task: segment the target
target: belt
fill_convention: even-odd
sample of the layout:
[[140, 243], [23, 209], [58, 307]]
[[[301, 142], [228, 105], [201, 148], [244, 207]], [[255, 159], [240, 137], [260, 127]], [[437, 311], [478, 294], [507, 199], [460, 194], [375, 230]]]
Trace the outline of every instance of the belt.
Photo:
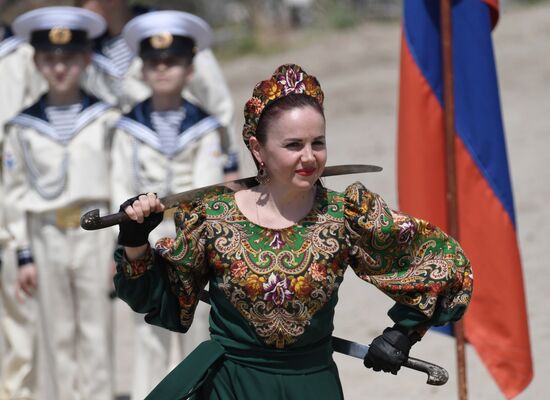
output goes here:
[[62, 229], [68, 229], [77, 228], [80, 222], [81, 208], [82, 207], [75, 205], [65, 207], [61, 208], [55, 210], [55, 222], [56, 226]]
[[283, 350], [252, 346], [234, 340], [227, 337], [220, 336], [212, 334], [212, 340], [218, 342], [224, 347], [226, 358], [237, 364], [251, 368], [272, 373], [284, 375], [291, 375], [311, 373], [323, 370], [332, 364], [333, 361], [332, 356], [333, 350], [330, 336], [321, 342], [304, 348]]
[[76, 203], [47, 212], [43, 213], [41, 216], [47, 218], [45, 219], [60, 229], [74, 229], [80, 227], [80, 219], [82, 214], [94, 208], [98, 208], [106, 210], [108, 203], [106, 202], [84, 202], [80, 203]]

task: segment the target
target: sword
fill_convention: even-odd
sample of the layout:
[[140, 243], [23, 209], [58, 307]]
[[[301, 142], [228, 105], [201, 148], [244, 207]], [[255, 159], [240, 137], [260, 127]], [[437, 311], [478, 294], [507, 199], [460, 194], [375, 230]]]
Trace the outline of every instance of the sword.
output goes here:
[[[167, 196], [160, 199], [161, 203], [165, 206], [165, 210], [177, 207], [182, 201], [190, 201], [209, 191], [218, 188], [239, 186], [245, 188], [251, 187], [258, 183], [254, 177], [248, 177], [231, 181], [198, 188]], [[99, 213], [99, 209], [94, 209], [83, 214], [80, 221], [81, 227], [86, 230], [95, 230], [104, 228], [119, 224], [130, 220], [125, 212], [120, 212], [100, 217]], [[376, 172], [382, 171], [382, 167], [372, 165], [353, 164], [355, 165], [339, 165], [326, 167], [323, 172], [322, 177], [361, 173]]]
[[[409, 357], [403, 365], [404, 367], [416, 370], [427, 374], [427, 384], [435, 386], [439, 386], [443, 385], [447, 382], [449, 377], [448, 373], [444, 368], [437, 365], [417, 358]], [[332, 341], [333, 350], [339, 353], [363, 360], [369, 350], [369, 346], [333, 336]], [[205, 290], [202, 290], [199, 297], [201, 301], [210, 304], [209, 292]]]
[[[417, 358], [409, 357], [403, 365], [405, 367], [419, 371], [427, 374], [427, 384], [437, 386], [444, 385], [448, 380], [449, 376], [447, 371], [442, 367], [437, 365]], [[332, 341], [334, 351], [363, 360], [369, 350], [370, 346], [354, 342], [348, 340], [333, 336]]]

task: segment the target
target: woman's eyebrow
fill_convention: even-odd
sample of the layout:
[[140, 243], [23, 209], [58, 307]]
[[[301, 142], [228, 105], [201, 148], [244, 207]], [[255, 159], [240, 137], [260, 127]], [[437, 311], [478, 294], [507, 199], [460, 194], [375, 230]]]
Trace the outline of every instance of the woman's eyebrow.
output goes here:
[[[281, 141], [286, 142], [301, 142], [305, 139], [301, 138], [285, 138]], [[326, 136], [324, 135], [320, 135], [312, 139], [315, 140], [321, 140], [319, 139], [325, 140], [326, 138]]]
[[303, 140], [300, 138], [287, 138], [283, 139], [283, 142], [300, 142]]

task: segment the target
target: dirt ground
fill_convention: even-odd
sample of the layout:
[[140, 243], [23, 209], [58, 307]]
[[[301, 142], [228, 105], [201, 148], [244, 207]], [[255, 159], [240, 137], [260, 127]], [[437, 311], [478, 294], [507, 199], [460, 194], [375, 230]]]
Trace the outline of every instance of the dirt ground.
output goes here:
[[[330, 164], [347, 163], [370, 163], [384, 166], [383, 173], [327, 180], [328, 187], [342, 189], [354, 180], [361, 180], [372, 190], [382, 195], [390, 205], [396, 207], [396, 127], [400, 33], [399, 22], [368, 23], [348, 31], [324, 34], [316, 38], [300, 37], [290, 42], [288, 51], [274, 55], [250, 56], [225, 63], [222, 67], [234, 96], [237, 111], [236, 124], [238, 133], [242, 124], [242, 108], [256, 82], [269, 76], [278, 65], [294, 61], [319, 78], [326, 95], [327, 133]], [[494, 42], [501, 89], [501, 97], [516, 206], [518, 234], [520, 242], [529, 312], [531, 342], [534, 360], [535, 378], [517, 400], [549, 398], [544, 379], [550, 377], [550, 289], [550, 273], [544, 253], [544, 243], [550, 235], [550, 226], [542, 222], [550, 217], [550, 209], [543, 206], [550, 195], [550, 171], [543, 155], [550, 147], [549, 123], [543, 117], [550, 109], [546, 85], [550, 85], [550, 65], [548, 57], [548, 38], [550, 34], [550, 3], [504, 10], [494, 34]], [[426, 386], [424, 374], [404, 369], [398, 376], [373, 372], [364, 368], [361, 361], [339, 355], [335, 356], [341, 375], [346, 399], [428, 399], [457, 398], [454, 340], [442, 335], [430, 333], [413, 350], [412, 355], [444, 366], [450, 373], [449, 383], [442, 387]], [[341, 299], [337, 311], [335, 335], [367, 343], [391, 322], [385, 313], [392, 303], [372, 287], [362, 282], [349, 271], [340, 292]], [[504, 398], [472, 348], [467, 348], [467, 364], [470, 399], [497, 399]], [[241, 153], [247, 176], [252, 173], [252, 163], [243, 146]], [[118, 381], [118, 392], [127, 392], [128, 376], [121, 372]], [[119, 360], [118, 371], [128, 371], [128, 365]]]

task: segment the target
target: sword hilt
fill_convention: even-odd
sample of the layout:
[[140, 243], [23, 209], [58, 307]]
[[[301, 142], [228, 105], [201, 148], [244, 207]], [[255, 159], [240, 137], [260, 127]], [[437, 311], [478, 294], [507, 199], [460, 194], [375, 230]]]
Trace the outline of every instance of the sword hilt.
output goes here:
[[402, 365], [411, 369], [426, 373], [428, 376], [426, 383], [430, 385], [439, 386], [444, 385], [448, 381], [449, 377], [447, 370], [442, 367], [432, 363], [422, 360], [411, 357], [409, 357], [407, 361]]
[[[448, 380], [448, 372], [443, 368], [435, 364], [422, 360], [410, 357], [403, 365], [405, 367], [426, 373], [428, 375], [427, 384], [437, 386], [444, 385]], [[369, 351], [370, 346], [340, 338], [333, 336], [332, 341], [333, 349], [337, 352], [344, 354], [363, 360]]]
[[130, 221], [130, 219], [125, 212], [120, 212], [100, 217], [100, 209], [94, 209], [83, 214], [80, 220], [80, 225], [83, 229], [88, 230], [96, 230], [105, 228], [116, 225], [121, 223]]

